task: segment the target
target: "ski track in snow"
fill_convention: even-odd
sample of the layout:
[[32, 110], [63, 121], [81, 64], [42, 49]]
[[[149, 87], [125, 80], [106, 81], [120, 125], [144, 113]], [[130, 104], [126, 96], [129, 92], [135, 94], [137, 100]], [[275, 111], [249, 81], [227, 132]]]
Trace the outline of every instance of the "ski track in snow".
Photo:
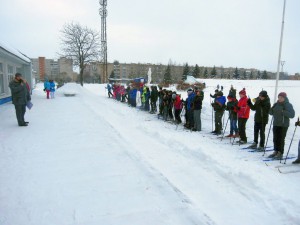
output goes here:
[[[80, 224], [84, 225], [113, 224], [136, 224], [200, 224], [213, 225], [217, 224], [244, 225], [262, 224], [287, 225], [297, 224], [300, 217], [300, 203], [295, 197], [299, 192], [299, 186], [289, 191], [287, 185], [297, 181], [296, 176], [279, 174], [276, 168], [265, 167], [260, 153], [254, 154], [239, 150], [240, 146], [232, 146], [227, 138], [222, 141], [207, 133], [211, 130], [209, 101], [205, 103], [202, 112], [203, 132], [184, 132], [180, 124], [177, 130], [174, 125], [157, 119], [156, 115], [149, 114], [95, 93], [89, 89], [74, 85], [69, 85], [79, 93], [75, 97], [65, 98], [62, 94], [67, 85], [58, 91], [56, 99], [46, 102], [43, 93], [36, 89], [35, 98], [37, 109], [27, 113], [28, 117], [32, 117], [30, 126], [24, 129], [17, 128], [8, 120], [16, 121], [13, 111], [9, 105], [0, 106], [9, 117], [3, 124], [6, 130], [0, 129], [1, 150], [0, 169], [10, 173], [0, 172], [0, 181], [6, 181], [5, 186], [0, 189], [0, 225], [10, 225], [12, 221], [19, 225], [52, 224]], [[29, 144], [25, 134], [29, 131], [31, 136], [38, 138]], [[18, 131], [18, 142], [9, 143], [5, 140], [13, 140], [13, 133]], [[22, 151], [18, 147], [20, 143], [24, 143]], [[33, 123], [44, 125], [45, 129], [41, 128]], [[81, 143], [90, 142], [87, 148]], [[68, 119], [60, 121], [66, 114]], [[34, 198], [24, 196], [30, 193]], [[65, 146], [55, 148], [57, 144]], [[205, 91], [206, 97], [210, 90]], [[277, 162], [267, 162], [271, 165]]]
[[[186, 187], [185, 182], [178, 182], [178, 180], [184, 180], [187, 174], [191, 174], [196, 173], [195, 177], [213, 177], [217, 184], [224, 186], [231, 196], [220, 196], [221, 202], [225, 202], [225, 205], [219, 204], [219, 210], [223, 210], [228, 207], [228, 202], [236, 197], [243, 198], [242, 201], [247, 201], [251, 204], [247, 210], [243, 207], [240, 213], [244, 215], [245, 220], [243, 224], [248, 223], [245, 221], [256, 221], [258, 225], [262, 218], [258, 216], [253, 218], [251, 214], [249, 219], [247, 211], [256, 212], [255, 205], [259, 200], [263, 204], [267, 213], [265, 218], [271, 221], [273, 220], [268, 217], [274, 213], [274, 207], [278, 209], [278, 213], [282, 213], [282, 209], [277, 207], [282, 203], [276, 201], [276, 195], [265, 201], [265, 196], [269, 191], [268, 187], [264, 190], [260, 187], [256, 185], [254, 180], [241, 170], [237, 174], [233, 174], [234, 167], [231, 165], [225, 165], [219, 161], [216, 162], [209, 154], [203, 154], [202, 151], [208, 151], [204, 149], [187, 146], [188, 138], [199, 138], [197, 133], [186, 132], [189, 134], [180, 140], [172, 138], [172, 133], [176, 132], [174, 125], [165, 123], [160, 120], [158, 122], [159, 124], [157, 129], [168, 129], [169, 133], [156, 131], [147, 128], [148, 119], [153, 119], [148, 122], [155, 122], [156, 116], [149, 115], [134, 108], [129, 108], [125, 105], [121, 103], [113, 101], [110, 99], [105, 99], [102, 103], [104, 108], [111, 109], [110, 113], [116, 113], [115, 119], [108, 121], [116, 129], [120, 129], [120, 135], [129, 143], [133, 141], [128, 130], [137, 129], [141, 131], [139, 136], [134, 137], [136, 148], [127, 148], [135, 150], [134, 154], [142, 155], [143, 160], [148, 160], [153, 164], [158, 162], [157, 154], [161, 155], [166, 154], [161, 163], [163, 166], [165, 158], [173, 158], [176, 153], [176, 161], [189, 161], [188, 165], [176, 165], [181, 172], [183, 177], [178, 178], [178, 172], [172, 185], [185, 194], [185, 188], [187, 193], [194, 192], [197, 186], [203, 186], [203, 180], [196, 181], [199, 184], [192, 187], [194, 188]], [[191, 196], [189, 201], [193, 202], [196, 206], [195, 207], [207, 206], [208, 202], [201, 204], [203, 199], [199, 198], [199, 204], [195, 196]], [[151, 153], [143, 154], [142, 147], [146, 142], [152, 145], [154, 150]], [[167, 177], [171, 180], [173, 171], [169, 171], [159, 165], [158, 170], [165, 172]], [[140, 125], [131, 127], [134, 122], [130, 122], [130, 119], [141, 121]], [[228, 218], [231, 224], [235, 224], [235, 221]], [[211, 165], [217, 164], [211, 172]], [[120, 110], [122, 111], [122, 117], [118, 117]], [[293, 217], [287, 212], [285, 212], [287, 217]], [[275, 218], [274, 223], [278, 222], [278, 217]], [[231, 209], [235, 211], [239, 209], [235, 207]], [[123, 124], [122, 120], [129, 120]], [[205, 190], [208, 190], [212, 187], [208, 186]], [[94, 104], [95, 100], [93, 100], [89, 103]], [[238, 180], [233, 177], [238, 175]], [[205, 212], [205, 207], [200, 210]], [[106, 115], [98, 113], [103, 117]], [[252, 192], [257, 189], [261, 191]], [[201, 188], [198, 194], [201, 195]], [[275, 203], [270, 205], [270, 201]], [[282, 222], [286, 220], [282, 217]], [[225, 218], [220, 218], [220, 222]], [[237, 224], [242, 224], [239, 220]], [[218, 149], [220, 146], [216, 144]], [[166, 156], [170, 153], [170, 157]], [[146, 124], [142, 121], [147, 121]], [[190, 165], [193, 165], [192, 170]], [[190, 195], [184, 194], [188, 197]]]

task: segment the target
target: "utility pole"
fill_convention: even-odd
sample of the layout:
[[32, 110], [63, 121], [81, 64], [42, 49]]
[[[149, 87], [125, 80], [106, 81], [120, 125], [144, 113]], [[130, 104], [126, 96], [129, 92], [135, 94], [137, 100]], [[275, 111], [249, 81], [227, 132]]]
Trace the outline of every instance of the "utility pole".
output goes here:
[[285, 16], [286, 0], [284, 0], [283, 11], [282, 19], [281, 34], [280, 39], [279, 54], [278, 59], [277, 72], [276, 81], [275, 90], [274, 99], [274, 103], [276, 103], [277, 99], [278, 84], [279, 76], [279, 72], [281, 60], [282, 43], [283, 39], [284, 23]]
[[107, 41], [106, 22], [107, 12], [106, 8], [107, 4], [107, 0], [99, 0], [100, 7], [99, 12], [99, 13], [101, 17], [101, 54], [102, 72], [102, 77], [101, 81], [102, 83], [106, 83], [108, 81], [107, 68]]

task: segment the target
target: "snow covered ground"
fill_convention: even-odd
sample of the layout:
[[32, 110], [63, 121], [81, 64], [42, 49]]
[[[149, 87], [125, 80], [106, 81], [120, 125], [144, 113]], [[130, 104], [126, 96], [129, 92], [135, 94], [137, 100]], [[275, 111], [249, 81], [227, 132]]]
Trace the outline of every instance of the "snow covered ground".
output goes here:
[[[181, 125], [177, 129], [174, 125], [158, 120], [156, 116], [127, 106], [106, 97], [104, 85], [86, 85], [67, 84], [58, 90], [54, 100], [46, 100], [40, 83], [33, 92], [32, 100], [34, 107], [26, 113], [26, 120], [30, 122], [29, 127], [18, 127], [13, 106], [10, 102], [0, 106], [0, 225], [125, 225], [187, 225], [191, 224], [222, 225], [294, 225], [300, 223], [300, 173], [280, 174], [276, 167], [280, 162], [269, 162], [269, 167], [265, 164], [261, 153], [251, 153], [236, 146], [232, 146], [227, 139], [221, 141], [211, 134], [211, 111], [209, 93], [212, 93], [218, 84], [223, 85], [226, 96], [232, 83], [238, 91], [245, 87], [250, 97], [254, 99], [262, 89], [267, 90], [273, 103], [275, 81], [247, 81], [205, 80], [207, 86], [202, 114], [203, 132], [186, 132]], [[280, 81], [279, 91], [286, 91], [298, 117], [300, 110], [298, 96], [300, 81]], [[253, 111], [247, 125], [247, 135], [250, 142], [253, 137]], [[290, 143], [294, 128], [295, 117], [291, 122], [286, 141], [286, 152]], [[290, 155], [297, 155], [297, 147], [299, 136], [299, 129], [292, 144]], [[69, 90], [77, 92], [75, 97], [63, 96]], [[272, 145], [272, 136], [268, 145]], [[290, 159], [286, 164], [292, 164]]]

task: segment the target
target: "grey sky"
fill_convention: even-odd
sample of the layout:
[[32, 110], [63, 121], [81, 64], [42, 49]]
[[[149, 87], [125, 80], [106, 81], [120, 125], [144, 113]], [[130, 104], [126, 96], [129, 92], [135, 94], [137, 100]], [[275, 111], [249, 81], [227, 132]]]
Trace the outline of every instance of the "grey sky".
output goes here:
[[[160, 63], [167, 64], [170, 59], [174, 62], [182, 64], [187, 62], [191, 65], [197, 64], [201, 66], [214, 66], [256, 68], [263, 70], [276, 71], [278, 56], [283, 4], [283, 0], [187, 0], [183, 1], [165, 0], [108, 0], [108, 16], [107, 20], [108, 32], [108, 61], [118, 60], [122, 62]], [[100, 32], [99, 4], [97, 0], [5, 0], [1, 2], [0, 12], [1, 18], [0, 22], [1, 32], [0, 41], [19, 49], [29, 56], [35, 58], [39, 56], [44, 56], [48, 58], [57, 58], [56, 52], [60, 50], [60, 30], [64, 23], [73, 21], [81, 23]], [[300, 72], [300, 29], [299, 18], [300, 0], [287, 0], [283, 45], [282, 60], [286, 60], [284, 71], [291, 73]]]

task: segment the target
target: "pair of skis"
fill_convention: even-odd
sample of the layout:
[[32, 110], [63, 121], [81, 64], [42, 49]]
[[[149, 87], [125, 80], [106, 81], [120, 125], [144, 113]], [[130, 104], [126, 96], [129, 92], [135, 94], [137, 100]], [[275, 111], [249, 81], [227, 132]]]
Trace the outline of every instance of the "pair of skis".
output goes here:
[[[300, 173], [300, 164], [280, 164], [282, 165], [278, 165], [274, 167], [279, 173], [284, 174], [296, 173]], [[266, 164], [267, 166], [271, 166], [267, 163]]]

